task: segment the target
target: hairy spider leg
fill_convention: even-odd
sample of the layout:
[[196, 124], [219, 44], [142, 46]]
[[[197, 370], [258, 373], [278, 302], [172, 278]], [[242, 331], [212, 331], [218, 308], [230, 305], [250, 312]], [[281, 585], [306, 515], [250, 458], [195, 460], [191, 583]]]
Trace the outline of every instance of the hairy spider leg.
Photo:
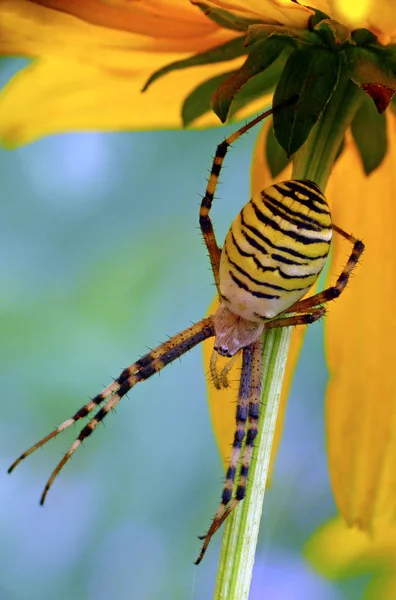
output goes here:
[[62, 431], [90, 413], [97, 407], [104, 404], [82, 430], [76, 439], [52, 473], [48, 480], [41, 497], [40, 504], [44, 503], [47, 494], [57, 475], [85, 439], [93, 432], [106, 416], [131, 389], [138, 383], [147, 379], [200, 343], [204, 340], [214, 335], [213, 320], [211, 316], [202, 320], [172, 337], [166, 342], [162, 344], [122, 371], [120, 375], [114, 382], [77, 411], [74, 416], [70, 418], [60, 425], [52, 432], [23, 453], [11, 466], [8, 471], [9, 473], [23, 460], [33, 452]]
[[217, 290], [219, 293], [219, 273], [221, 250], [217, 243], [213, 225], [209, 214], [212, 207], [215, 192], [217, 187], [222, 166], [229, 147], [241, 136], [267, 117], [286, 106], [293, 103], [298, 99], [297, 94], [285, 101], [274, 106], [270, 109], [264, 112], [246, 124], [229, 136], [217, 146], [210, 173], [205, 194], [202, 199], [200, 207], [199, 218], [199, 222], [202, 234], [208, 251]]
[[338, 277], [335, 284], [316, 294], [305, 299], [299, 301], [288, 309], [288, 312], [302, 312], [311, 311], [319, 306], [339, 297], [339, 296], [345, 288], [352, 272], [360, 259], [365, 247], [364, 243], [337, 226], [333, 224], [332, 226], [333, 230], [342, 236], [353, 244], [352, 251], [346, 264], [341, 273]]
[[[262, 341], [258, 340], [249, 346], [243, 349], [242, 369], [236, 417], [236, 427], [230, 460], [219, 508], [206, 535], [201, 537], [204, 541], [201, 551], [195, 563], [200, 563], [213, 536], [231, 512], [245, 496], [247, 480], [251, 461], [254, 442], [258, 432], [258, 425], [260, 406], [262, 370]], [[245, 441], [238, 477], [236, 491], [233, 498], [233, 487], [242, 447], [244, 439]], [[248, 424], [246, 431], [246, 420]]]

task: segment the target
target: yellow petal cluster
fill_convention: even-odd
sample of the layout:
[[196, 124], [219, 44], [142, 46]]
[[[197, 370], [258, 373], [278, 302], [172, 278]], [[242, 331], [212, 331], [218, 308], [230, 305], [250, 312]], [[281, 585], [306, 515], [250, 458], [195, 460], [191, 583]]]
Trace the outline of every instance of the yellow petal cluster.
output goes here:
[[[141, 89], [151, 74], [161, 67], [221, 44], [237, 36], [238, 32], [222, 28], [206, 17], [200, 9], [187, 0], [141, 0], [137, 3], [126, 0], [40, 0], [2, 0], [0, 4], [0, 55], [11, 56], [19, 55], [36, 58], [34, 62], [16, 74], [0, 93], [0, 140], [9, 147], [28, 143], [43, 135], [76, 130], [100, 130], [111, 131], [181, 127], [181, 103], [192, 90], [207, 79], [240, 66], [242, 59], [173, 72], [142, 95]], [[243, 16], [269, 22], [306, 23], [308, 11], [290, 1], [286, 3], [247, 1], [234, 4], [235, 12], [242, 12]], [[213, 114], [200, 119], [200, 125], [219, 123]], [[231, 4], [218, 3], [221, 8], [232, 8]]]
[[[142, 95], [141, 90], [150, 75], [161, 66], [222, 43], [235, 36], [235, 32], [222, 29], [206, 18], [199, 10], [188, 3], [176, 0], [167, 4], [150, 2], [150, 11], [145, 2], [133, 3], [137, 10], [111, 6], [95, 0], [81, 2], [47, 2], [47, 7], [25, 0], [3, 0], [0, 6], [0, 55], [27, 55], [38, 59], [15, 75], [0, 94], [0, 137], [9, 147], [24, 144], [46, 134], [74, 130], [123, 130], [181, 126], [181, 101], [202, 81], [224, 71], [224, 65], [212, 65], [173, 73]], [[107, 21], [112, 28], [103, 27]]]
[[[388, 152], [380, 167], [368, 177], [364, 174], [356, 148], [351, 140], [347, 141], [346, 149], [335, 166], [327, 188], [334, 222], [365, 242], [366, 250], [352, 280], [340, 300], [332, 303], [325, 321], [325, 347], [330, 375], [326, 404], [327, 441], [331, 481], [337, 504], [347, 523], [375, 533], [389, 526], [394, 518], [396, 507], [396, 371], [394, 367], [396, 359], [396, 321], [393, 317], [393, 300], [396, 294], [396, 256], [394, 244], [396, 225], [396, 208], [395, 201], [396, 183], [394, 167], [396, 159], [396, 118], [390, 113], [388, 119]], [[350, 250], [347, 243], [335, 236], [329, 275], [331, 281], [340, 272]]]

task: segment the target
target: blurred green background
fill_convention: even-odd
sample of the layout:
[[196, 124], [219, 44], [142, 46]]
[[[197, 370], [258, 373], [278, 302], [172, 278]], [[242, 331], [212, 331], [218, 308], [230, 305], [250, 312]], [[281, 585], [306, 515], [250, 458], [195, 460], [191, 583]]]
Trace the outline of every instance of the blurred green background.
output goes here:
[[[198, 205], [216, 145], [232, 127], [221, 130], [102, 134], [84, 133], [53, 136], [14, 151], [0, 150], [1, 239], [1, 386], [2, 392], [1, 427], [0, 600], [32, 599], [207, 600], [212, 597], [221, 536], [216, 535], [201, 566], [192, 566], [201, 545], [196, 536], [206, 530], [220, 498], [223, 471], [209, 422], [201, 354], [198, 348], [142, 385], [137, 386], [78, 452], [56, 481], [43, 508], [37, 503], [46, 479], [80, 429], [73, 427], [25, 461], [10, 477], [5, 471], [20, 453], [59, 424], [148, 349], [203, 316], [215, 292], [208, 261], [198, 228]], [[316, 324], [310, 328], [291, 394], [285, 429], [272, 487], [267, 494], [250, 599], [255, 600], [335, 600], [360, 598], [364, 581], [333, 585], [314, 574], [300, 556], [303, 544], [316, 527], [335, 513], [326, 467], [323, 408], [326, 373], [322, 352], [322, 328]], [[228, 155], [214, 209], [214, 219], [220, 241], [249, 194], [249, 169], [255, 134], [242, 138]], [[2, 62], [1, 84], [25, 63], [17, 59]]]

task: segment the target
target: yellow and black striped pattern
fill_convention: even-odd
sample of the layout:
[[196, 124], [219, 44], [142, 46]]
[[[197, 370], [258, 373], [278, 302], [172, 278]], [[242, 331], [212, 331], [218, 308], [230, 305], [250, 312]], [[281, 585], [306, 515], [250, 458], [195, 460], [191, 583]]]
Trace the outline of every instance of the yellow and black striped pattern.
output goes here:
[[272, 318], [286, 310], [303, 297], [315, 282], [325, 263], [329, 252], [332, 233], [332, 227], [330, 211], [325, 197], [315, 183], [305, 180], [290, 180], [269, 187], [250, 200], [235, 219], [227, 235], [220, 259], [220, 291], [222, 299], [232, 312], [250, 321], [261, 321]]

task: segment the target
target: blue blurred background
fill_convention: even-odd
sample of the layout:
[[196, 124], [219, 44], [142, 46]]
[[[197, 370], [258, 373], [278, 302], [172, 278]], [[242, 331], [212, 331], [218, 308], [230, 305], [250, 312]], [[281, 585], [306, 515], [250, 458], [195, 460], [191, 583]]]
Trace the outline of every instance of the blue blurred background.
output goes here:
[[[9, 477], [5, 470], [20, 453], [76, 411], [126, 366], [159, 342], [203, 316], [215, 292], [207, 258], [198, 228], [198, 200], [204, 191], [208, 170], [217, 142], [236, 126], [219, 130], [104, 134], [84, 133], [53, 136], [14, 151], [0, 150], [1, 236], [1, 390], [0, 600], [32, 599], [205, 600], [212, 598], [221, 537], [217, 535], [200, 567], [192, 566], [201, 545], [196, 536], [205, 531], [220, 499], [223, 471], [209, 422], [201, 354], [198, 348], [141, 386], [137, 386], [72, 459], [53, 486], [44, 508], [37, 503], [47, 477], [80, 430], [74, 426], [28, 459]], [[336, 600], [361, 598], [363, 582], [331, 584], [313, 573], [300, 555], [305, 540], [321, 523], [335, 513], [326, 467], [323, 409], [326, 370], [322, 356], [321, 324], [310, 327], [290, 398], [283, 441], [277, 461], [273, 485], [267, 494], [250, 600]], [[220, 241], [249, 194], [249, 169], [255, 134], [240, 140], [227, 158], [213, 216]], [[24, 63], [9, 59], [1, 71], [2, 84]]]

